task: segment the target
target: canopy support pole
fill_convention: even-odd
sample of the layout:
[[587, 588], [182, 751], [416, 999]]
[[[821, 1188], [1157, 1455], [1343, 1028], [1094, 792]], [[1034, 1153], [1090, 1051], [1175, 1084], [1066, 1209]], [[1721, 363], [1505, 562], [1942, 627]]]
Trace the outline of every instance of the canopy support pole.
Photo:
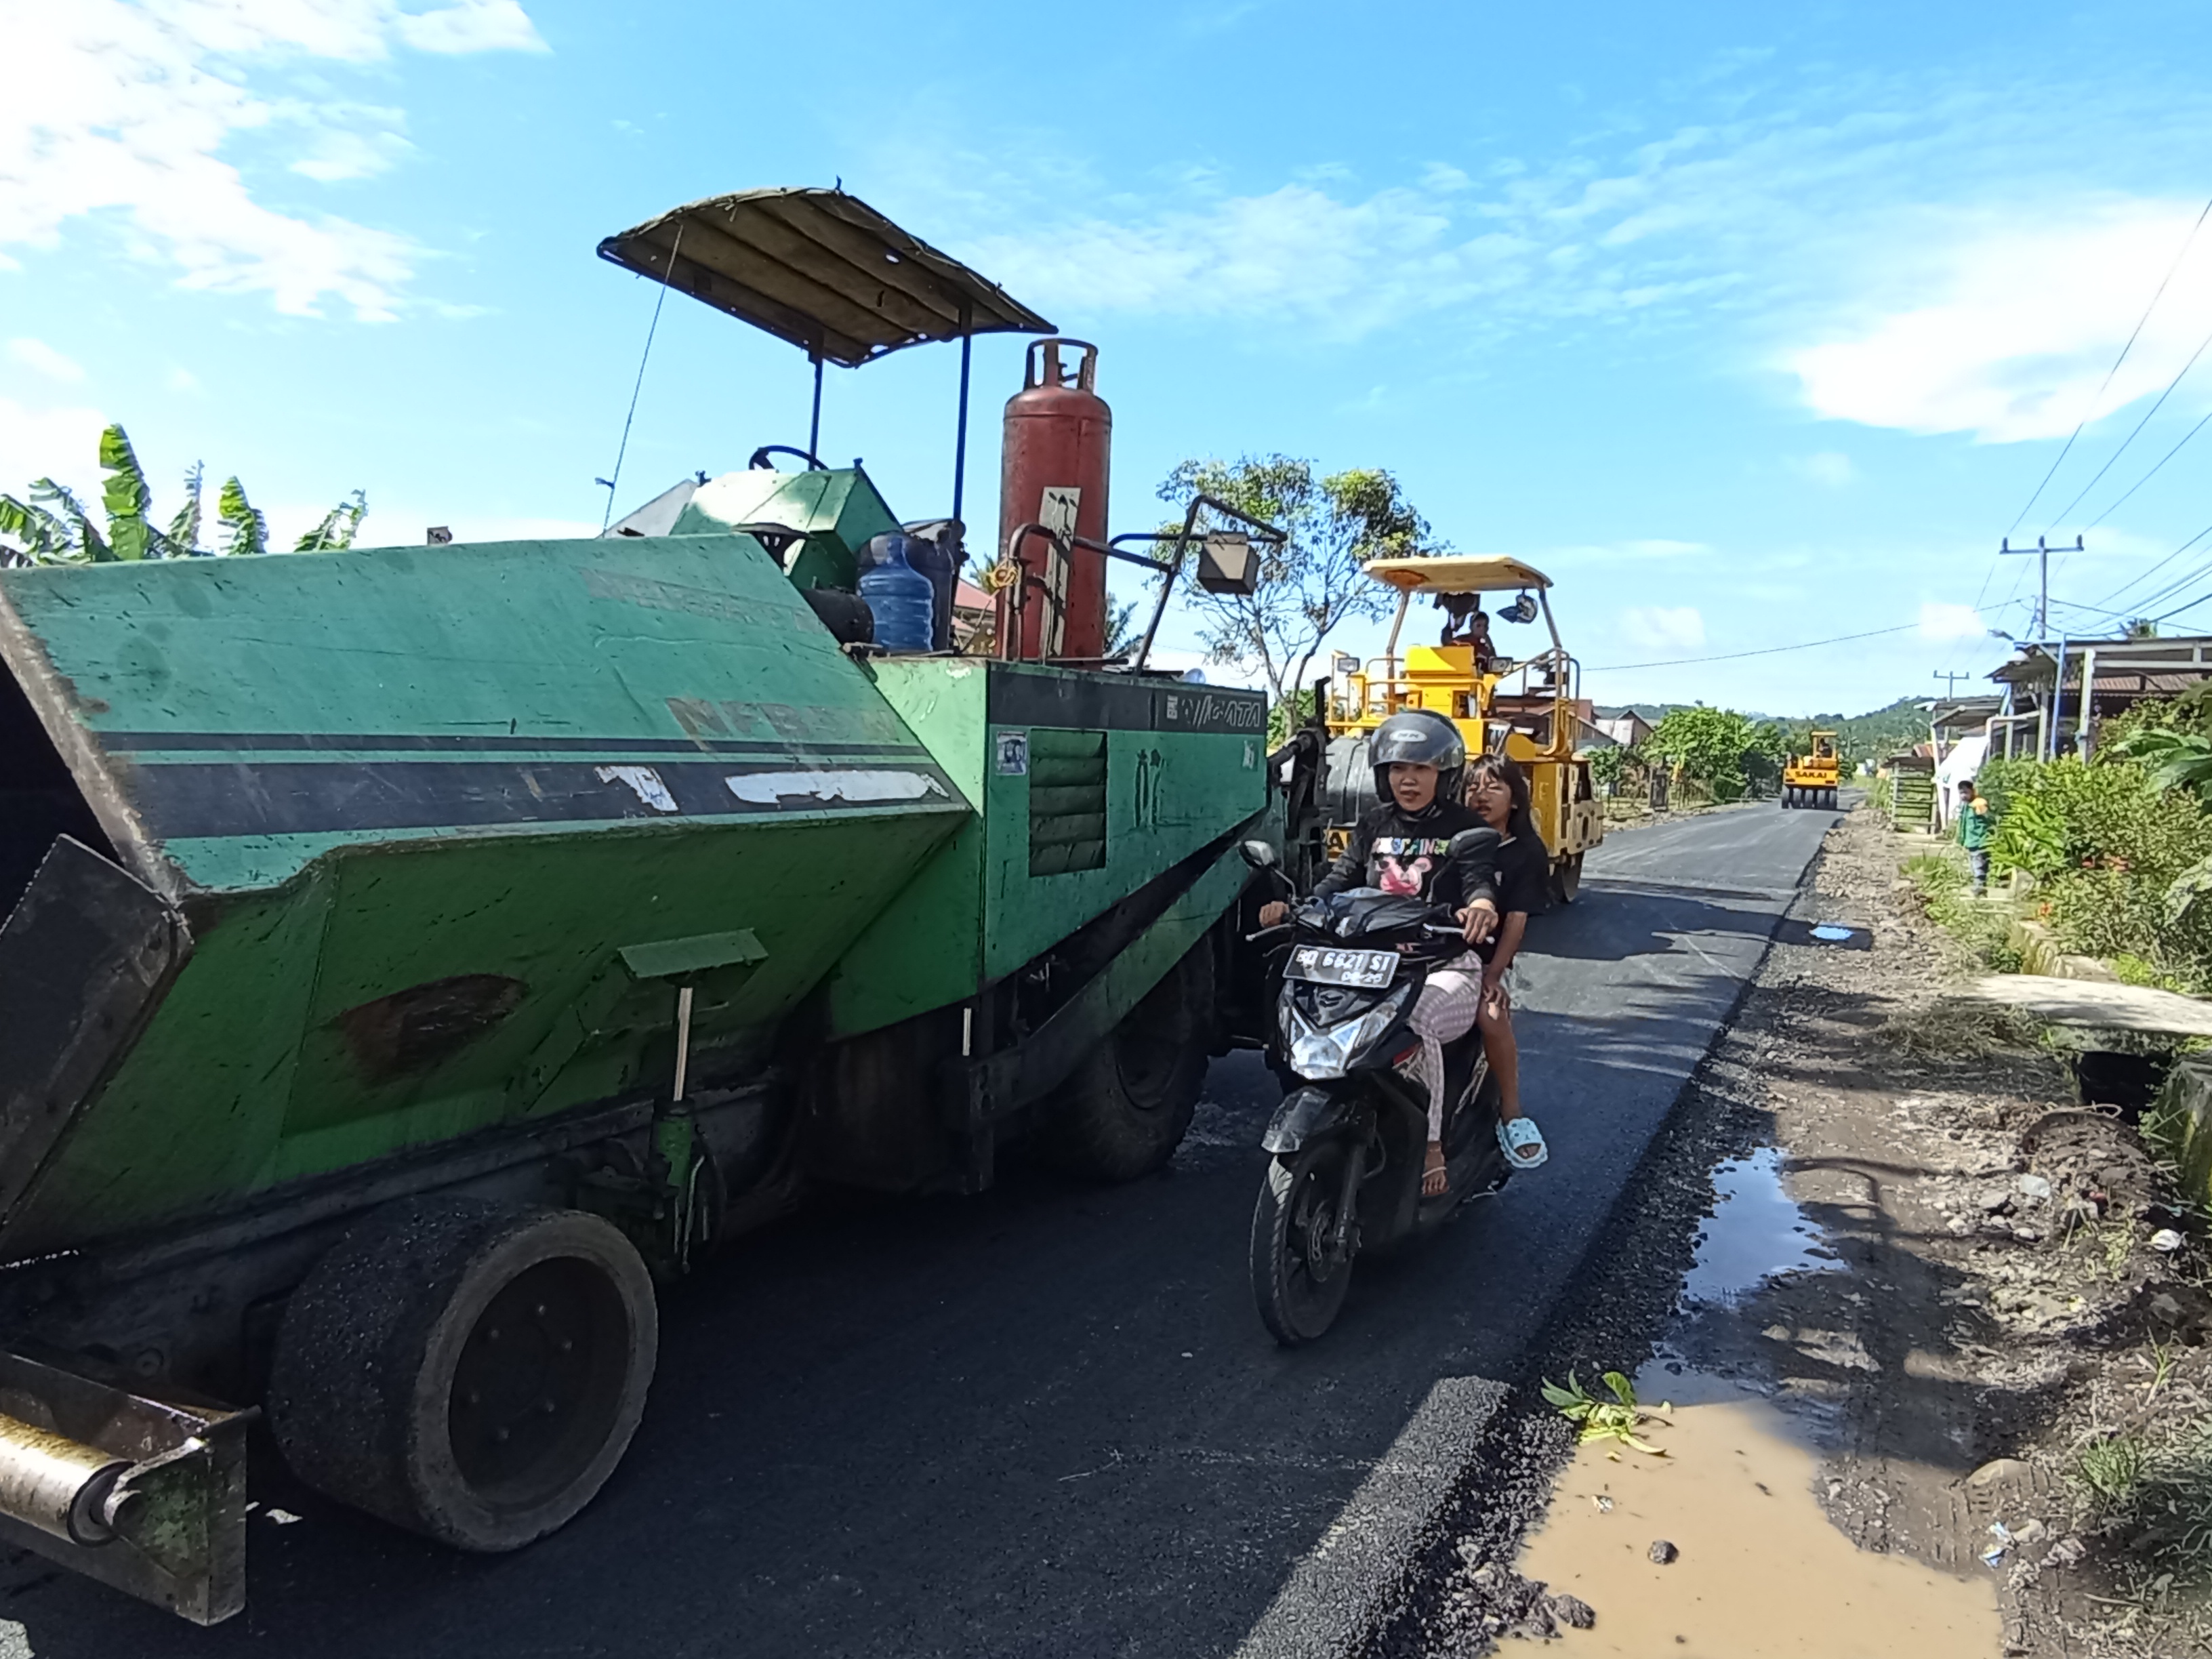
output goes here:
[[960, 309], [961, 349], [951, 517], [957, 523], [963, 520], [965, 458], [969, 396], [972, 343], [972, 307], [963, 300]]
[[823, 359], [820, 355], [811, 353], [813, 368], [812, 403], [807, 451], [810, 458], [819, 463], [819, 437], [823, 372]]

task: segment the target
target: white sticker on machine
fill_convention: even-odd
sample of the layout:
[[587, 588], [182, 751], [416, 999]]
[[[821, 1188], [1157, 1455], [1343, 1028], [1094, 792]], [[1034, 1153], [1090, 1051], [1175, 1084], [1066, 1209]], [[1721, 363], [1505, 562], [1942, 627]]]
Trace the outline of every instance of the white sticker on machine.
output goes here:
[[1065, 539], [1075, 534], [1081, 491], [1079, 486], [1048, 486], [1042, 488], [1037, 520], [1047, 530]]
[[1028, 735], [1026, 732], [1000, 732], [996, 738], [996, 772], [1001, 775], [1027, 775], [1029, 769]]
[[945, 797], [947, 792], [933, 776], [910, 771], [879, 769], [744, 773], [725, 777], [726, 786], [739, 801], [776, 806], [787, 799], [868, 804], [921, 799], [930, 796]]

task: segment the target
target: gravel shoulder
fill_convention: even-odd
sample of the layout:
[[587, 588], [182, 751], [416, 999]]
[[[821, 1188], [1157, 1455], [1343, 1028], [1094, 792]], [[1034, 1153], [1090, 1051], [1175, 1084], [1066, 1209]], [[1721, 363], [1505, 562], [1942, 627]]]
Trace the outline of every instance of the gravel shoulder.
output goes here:
[[[1515, 1635], [1551, 1637], [1589, 1613], [1606, 1630], [1604, 1596], [1562, 1601], [1516, 1570], [1573, 1449], [1571, 1431], [1537, 1395], [1540, 1379], [1668, 1363], [1749, 1389], [1786, 1412], [1820, 1456], [1812, 1494], [1851, 1543], [1995, 1586], [2005, 1656], [2169, 1656], [2212, 1651], [2212, 1625], [2200, 1586], [2212, 1559], [2212, 1314], [2198, 1244], [2153, 1156], [2116, 1109], [2082, 1106], [2056, 1052], [2011, 1016], [1953, 1000], [1974, 966], [1921, 914], [1898, 872], [1903, 842], [1862, 810], [1839, 822], [1730, 1026], [1699, 1069], [1528, 1360], [1450, 1500], [1392, 1592], [1390, 1614], [1364, 1646], [1370, 1656], [1482, 1653]], [[1821, 1257], [1719, 1303], [1681, 1294], [1716, 1203], [1715, 1168], [1777, 1148], [1784, 1185], [1820, 1238]], [[1814, 924], [1844, 924], [1848, 939], [1822, 942]]]

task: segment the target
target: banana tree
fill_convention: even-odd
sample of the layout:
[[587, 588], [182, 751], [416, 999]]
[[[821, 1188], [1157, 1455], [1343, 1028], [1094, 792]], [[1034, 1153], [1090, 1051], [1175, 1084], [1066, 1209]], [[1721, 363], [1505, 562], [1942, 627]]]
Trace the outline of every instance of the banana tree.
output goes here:
[[[209, 550], [202, 546], [204, 468], [197, 461], [185, 477], [185, 501], [163, 529], [154, 520], [151, 489], [123, 427], [115, 423], [102, 431], [98, 459], [105, 477], [101, 493], [104, 532], [73, 492], [47, 477], [33, 481], [26, 501], [0, 493], [0, 564], [104, 562], [189, 556], [251, 555], [268, 551], [266, 516], [252, 507], [238, 477], [230, 477], [218, 490], [216, 517], [221, 530], [218, 546]], [[351, 546], [368, 509], [364, 492], [356, 489], [295, 544], [294, 551], [334, 550]]]

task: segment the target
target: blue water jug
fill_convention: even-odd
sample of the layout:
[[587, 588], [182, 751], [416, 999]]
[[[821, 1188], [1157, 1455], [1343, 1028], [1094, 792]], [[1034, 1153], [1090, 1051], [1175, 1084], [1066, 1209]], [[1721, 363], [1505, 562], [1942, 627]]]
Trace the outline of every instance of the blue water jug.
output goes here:
[[902, 538], [891, 538], [882, 560], [859, 577], [858, 588], [873, 618], [876, 644], [890, 653], [926, 653], [932, 650], [936, 592], [929, 579], [908, 564]]

